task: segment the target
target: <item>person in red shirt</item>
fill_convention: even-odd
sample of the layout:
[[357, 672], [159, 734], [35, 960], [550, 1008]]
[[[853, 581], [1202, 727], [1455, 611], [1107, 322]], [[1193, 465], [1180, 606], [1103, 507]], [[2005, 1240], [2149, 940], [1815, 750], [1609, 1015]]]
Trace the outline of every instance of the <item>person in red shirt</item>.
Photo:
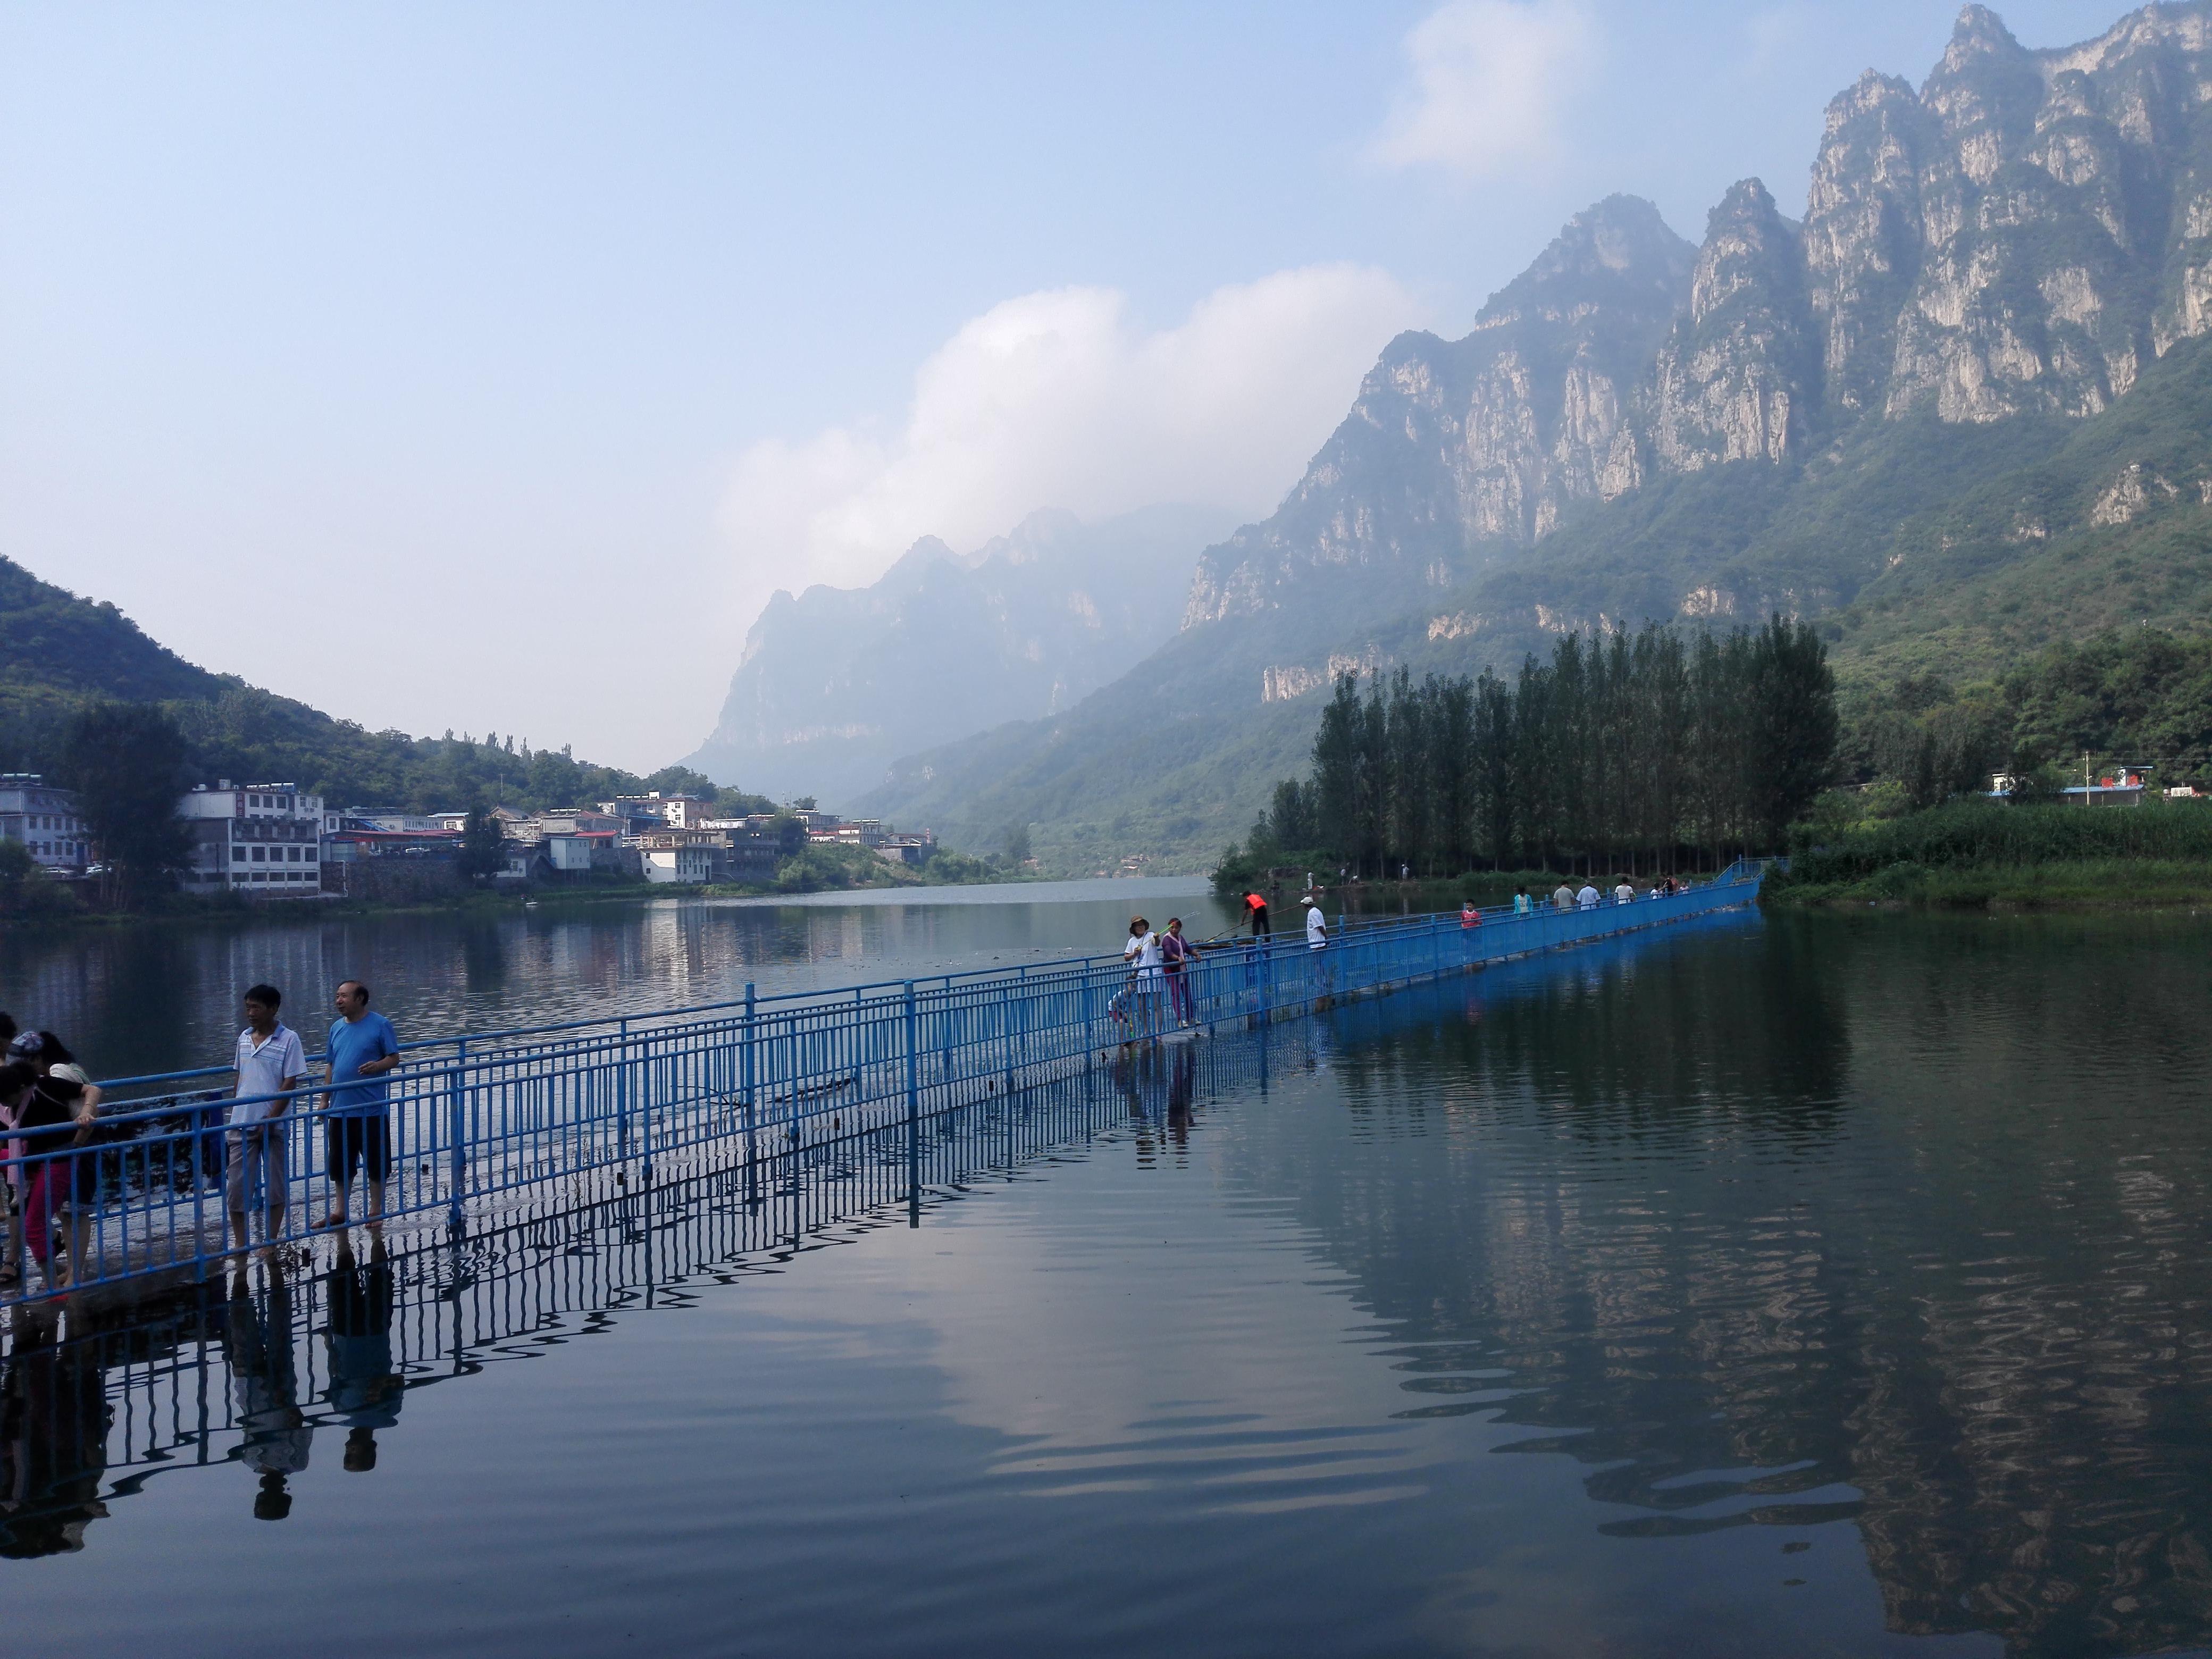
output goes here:
[[1249, 915], [1252, 936], [1255, 939], [1272, 936], [1267, 902], [1261, 894], [1255, 890], [1248, 892], [1244, 896], [1243, 902]]

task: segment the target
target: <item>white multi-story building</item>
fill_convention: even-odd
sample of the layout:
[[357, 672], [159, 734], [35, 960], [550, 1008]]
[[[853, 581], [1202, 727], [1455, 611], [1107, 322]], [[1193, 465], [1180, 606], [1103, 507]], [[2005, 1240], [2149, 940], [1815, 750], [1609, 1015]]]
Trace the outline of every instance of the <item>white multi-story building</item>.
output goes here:
[[680, 830], [697, 830], [713, 812], [713, 802], [706, 798], [655, 791], [641, 796], [625, 796], [597, 803], [599, 811], [619, 819], [622, 833], [635, 836], [664, 826]]
[[181, 799], [178, 810], [192, 833], [192, 847], [180, 881], [186, 892], [236, 891], [256, 900], [313, 897], [322, 891], [324, 812], [321, 797], [301, 793], [292, 783], [233, 786], [225, 779], [214, 789], [199, 787]]
[[0, 839], [23, 842], [38, 864], [50, 870], [80, 870], [91, 860], [90, 829], [82, 817], [74, 792], [46, 783], [40, 774], [0, 774]]

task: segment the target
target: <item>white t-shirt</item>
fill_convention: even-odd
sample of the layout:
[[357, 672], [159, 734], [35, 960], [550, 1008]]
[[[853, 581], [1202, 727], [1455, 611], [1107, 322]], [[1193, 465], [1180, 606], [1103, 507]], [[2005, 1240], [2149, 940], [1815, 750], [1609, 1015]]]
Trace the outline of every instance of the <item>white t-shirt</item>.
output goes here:
[[1161, 955], [1158, 935], [1148, 928], [1143, 934], [1131, 938], [1125, 946], [1125, 961], [1134, 961], [1139, 978], [1157, 976], [1160, 972]]
[[1601, 896], [1593, 884], [1587, 884], [1577, 893], [1577, 902], [1579, 908], [1595, 908], [1600, 902]]
[[1625, 881], [1614, 889], [1614, 896], [1617, 902], [1625, 904], [1632, 902], [1635, 896], [1632, 885]]
[[1327, 939], [1325, 918], [1319, 906], [1310, 906], [1305, 917], [1306, 939], [1310, 949], [1321, 949], [1326, 945]]
[[[236, 1044], [235, 1065], [238, 1074], [237, 1097], [251, 1097], [282, 1093], [287, 1079], [304, 1079], [307, 1070], [301, 1043], [295, 1032], [279, 1022], [267, 1039], [258, 1039], [250, 1027], [241, 1031]], [[234, 1105], [228, 1119], [234, 1124], [258, 1121], [276, 1112], [285, 1103], [269, 1101], [249, 1105]]]

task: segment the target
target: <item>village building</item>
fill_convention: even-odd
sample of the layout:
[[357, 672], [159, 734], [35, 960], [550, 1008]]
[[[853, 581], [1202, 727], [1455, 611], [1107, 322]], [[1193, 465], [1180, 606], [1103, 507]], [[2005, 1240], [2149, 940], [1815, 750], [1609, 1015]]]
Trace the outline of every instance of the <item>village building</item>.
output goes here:
[[223, 779], [214, 789], [199, 785], [181, 799], [177, 811], [191, 831], [191, 846], [179, 882], [185, 892], [235, 892], [257, 901], [319, 897], [324, 889], [324, 803], [319, 796], [303, 793], [292, 783], [234, 785]]
[[82, 818], [75, 792], [50, 784], [39, 774], [0, 774], [0, 839], [21, 842], [39, 865], [53, 872], [79, 872], [93, 859], [89, 827]]

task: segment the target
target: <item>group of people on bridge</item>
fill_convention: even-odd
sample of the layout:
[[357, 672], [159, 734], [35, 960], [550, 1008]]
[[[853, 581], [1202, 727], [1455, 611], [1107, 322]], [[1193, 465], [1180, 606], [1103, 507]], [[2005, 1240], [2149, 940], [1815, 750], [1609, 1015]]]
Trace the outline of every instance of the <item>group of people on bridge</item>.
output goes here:
[[[33, 1268], [43, 1274], [46, 1291], [58, 1292], [85, 1276], [88, 1231], [101, 1199], [103, 1152], [121, 1127], [104, 1121], [104, 1094], [63, 1040], [52, 1030], [20, 1029], [13, 1017], [0, 1012], [0, 1210], [5, 1210], [5, 1243], [0, 1243], [0, 1292], [29, 1286]], [[198, 1156], [185, 1158], [190, 1178], [220, 1183], [234, 1249], [248, 1248], [253, 1212], [263, 1216], [264, 1244], [285, 1234], [290, 1179], [289, 1114], [311, 1083], [305, 1045], [281, 1018], [283, 994], [264, 982], [250, 987], [240, 1000], [244, 1023], [234, 1047], [232, 1105], [209, 1112]], [[356, 1176], [363, 1181], [363, 1221], [380, 1230], [392, 1150], [388, 1075], [402, 1060], [392, 1023], [370, 1008], [370, 987], [350, 978], [337, 987], [319, 1090], [324, 1109], [324, 1163], [332, 1196], [322, 1227], [344, 1229]]]

